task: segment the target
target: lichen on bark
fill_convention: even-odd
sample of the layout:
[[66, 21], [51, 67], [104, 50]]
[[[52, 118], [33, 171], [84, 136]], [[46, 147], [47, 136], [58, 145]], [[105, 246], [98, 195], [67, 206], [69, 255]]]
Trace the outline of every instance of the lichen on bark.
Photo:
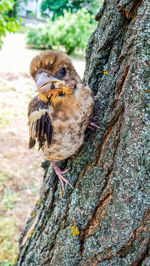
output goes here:
[[[149, 18], [150, 8], [149, 1], [123, 0], [109, 1], [104, 1], [104, 5], [97, 15], [98, 26], [89, 41], [86, 54], [86, 68], [84, 78], [84, 83], [90, 85], [95, 96], [95, 109], [94, 114], [97, 118], [97, 123], [101, 128], [95, 132], [87, 130], [84, 144], [78, 153], [68, 160], [61, 163], [61, 167], [71, 168], [66, 175], [73, 188], [67, 186], [62, 197], [60, 192], [61, 186], [48, 162], [45, 165], [45, 173], [40, 200], [35, 207], [35, 216], [31, 215], [20, 241], [20, 249], [16, 265], [101, 265], [150, 265], [149, 242], [150, 235], [149, 226], [150, 213], [149, 208], [150, 201], [149, 196], [149, 138], [148, 131], [150, 124], [150, 113], [149, 102], [150, 92], [148, 87], [150, 73], [149, 68], [150, 64], [149, 43], [149, 33], [150, 23]], [[78, 227], [79, 233], [75, 237], [73, 233], [72, 226]]]

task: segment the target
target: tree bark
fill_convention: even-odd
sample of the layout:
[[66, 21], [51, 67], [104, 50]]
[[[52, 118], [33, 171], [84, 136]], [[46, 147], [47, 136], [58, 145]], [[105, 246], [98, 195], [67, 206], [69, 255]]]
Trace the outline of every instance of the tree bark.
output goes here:
[[148, 225], [150, 217], [149, 205], [150, 201], [148, 196], [149, 188], [148, 176], [149, 160], [149, 142], [148, 130], [150, 123], [150, 111], [148, 107], [148, 100], [150, 93], [148, 86], [149, 77], [150, 57], [148, 47], [150, 23], [148, 15], [150, 10], [149, 0], [113, 0], [107, 0], [97, 15], [98, 26], [89, 41], [86, 54], [86, 66], [84, 82], [92, 87], [95, 97], [95, 109], [94, 114], [97, 118], [96, 122], [101, 128], [94, 131], [87, 130], [84, 144], [78, 153], [68, 160], [60, 164], [63, 169], [71, 168], [66, 177], [73, 186], [73, 190], [68, 184], [62, 197], [60, 192], [61, 185], [49, 163], [45, 163], [45, 174], [40, 199], [36, 205], [20, 239], [20, 249], [16, 265], [99, 265], [133, 265], [150, 265], [150, 252], [149, 245], [150, 233]]

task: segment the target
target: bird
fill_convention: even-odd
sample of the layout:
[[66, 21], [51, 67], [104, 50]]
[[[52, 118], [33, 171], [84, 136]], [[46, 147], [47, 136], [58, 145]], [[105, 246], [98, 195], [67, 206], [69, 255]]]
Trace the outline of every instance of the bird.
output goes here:
[[57, 162], [61, 161], [70, 157], [78, 152], [84, 141], [85, 131], [89, 125], [94, 126], [94, 122], [91, 122], [93, 114], [94, 102], [94, 97], [91, 88], [83, 83], [76, 71], [70, 59], [66, 54], [52, 50], [46, 50], [35, 56], [32, 60], [30, 66], [30, 73], [36, 84], [37, 90], [37, 95], [29, 102], [28, 109], [29, 142], [29, 147], [30, 149], [34, 147], [37, 142], [40, 151], [40, 148], [44, 154], [44, 158], [50, 161], [61, 183], [63, 189], [64, 191], [65, 183], [71, 185], [64, 175], [69, 169], [63, 171], [58, 167]]

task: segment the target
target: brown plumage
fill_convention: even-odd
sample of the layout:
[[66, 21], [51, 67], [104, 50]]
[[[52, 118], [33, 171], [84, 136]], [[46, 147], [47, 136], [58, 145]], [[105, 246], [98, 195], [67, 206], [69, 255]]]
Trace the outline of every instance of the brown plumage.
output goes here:
[[33, 147], [37, 141], [39, 145], [39, 149], [43, 151], [47, 160], [53, 161], [53, 165], [57, 174], [58, 175], [63, 186], [63, 181], [67, 182], [62, 175], [61, 171], [59, 172], [58, 168], [54, 162], [65, 159], [76, 153], [84, 142], [84, 133], [91, 120], [94, 106], [94, 99], [91, 90], [88, 86], [85, 86], [76, 72], [70, 60], [67, 55], [52, 51], [46, 51], [36, 56], [31, 62], [30, 71], [31, 75], [35, 81], [38, 89], [38, 95], [31, 100], [28, 110], [29, 128], [29, 133], [30, 137], [29, 144], [29, 148]]

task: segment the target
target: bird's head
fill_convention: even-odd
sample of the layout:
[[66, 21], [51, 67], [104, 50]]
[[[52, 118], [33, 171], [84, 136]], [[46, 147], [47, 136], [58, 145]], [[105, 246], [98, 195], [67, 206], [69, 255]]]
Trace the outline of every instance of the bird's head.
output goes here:
[[39, 92], [40, 97], [42, 101], [46, 102], [50, 101], [52, 103], [56, 103], [61, 100], [64, 96], [71, 95], [73, 94], [76, 87], [78, 83], [81, 83], [81, 80], [74, 68], [71, 61], [67, 55], [50, 50], [41, 53], [32, 59], [30, 67], [30, 73], [33, 78], [34, 79]]

